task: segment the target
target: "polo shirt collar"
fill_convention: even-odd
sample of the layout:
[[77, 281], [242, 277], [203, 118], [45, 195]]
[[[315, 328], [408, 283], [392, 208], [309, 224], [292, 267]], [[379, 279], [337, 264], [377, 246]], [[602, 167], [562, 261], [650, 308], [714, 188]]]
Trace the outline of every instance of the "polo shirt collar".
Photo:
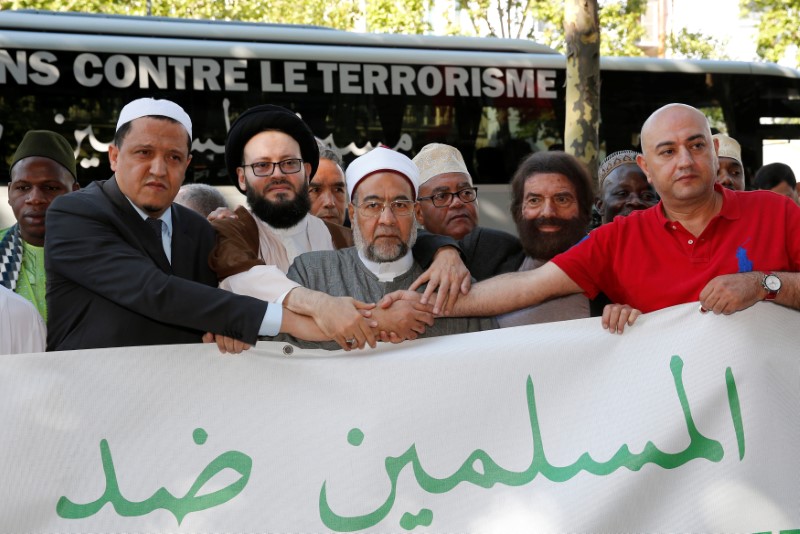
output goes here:
[[[730, 220], [738, 220], [741, 216], [741, 212], [739, 192], [733, 191], [726, 188], [715, 182], [714, 187], [714, 191], [722, 194], [723, 202], [720, 212], [716, 217], [723, 217]], [[662, 227], [674, 223], [665, 216], [662, 199], [657, 205], [653, 207], [656, 211], [656, 217]]]

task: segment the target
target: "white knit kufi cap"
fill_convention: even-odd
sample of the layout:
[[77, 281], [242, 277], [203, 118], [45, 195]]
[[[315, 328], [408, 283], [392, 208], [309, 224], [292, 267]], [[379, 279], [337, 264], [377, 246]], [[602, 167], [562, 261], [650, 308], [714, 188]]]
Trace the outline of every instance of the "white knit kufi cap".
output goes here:
[[719, 144], [718, 151], [718, 157], [727, 157], [736, 160], [742, 168], [743, 166], [741, 155], [741, 145], [733, 138], [723, 133], [719, 133], [712, 136], [713, 139], [717, 139]]
[[163, 99], [143, 98], [132, 101], [124, 106], [120, 113], [116, 128], [117, 132], [124, 124], [139, 118], [149, 116], [162, 116], [170, 118], [178, 122], [184, 126], [190, 138], [192, 138], [192, 125], [191, 120], [186, 112], [178, 105], [171, 101]]
[[371, 175], [380, 172], [392, 172], [400, 174], [412, 184], [415, 200], [418, 193], [419, 171], [411, 159], [404, 155], [391, 149], [379, 146], [375, 148], [366, 154], [359, 157], [349, 164], [346, 171], [346, 180], [349, 197], [353, 199], [353, 192], [361, 181]]
[[464, 173], [472, 186], [472, 179], [467, 168], [462, 155], [459, 150], [454, 147], [444, 144], [432, 143], [424, 146], [413, 160], [420, 172], [419, 184], [421, 185], [425, 183], [429, 180], [439, 175], [447, 173]]

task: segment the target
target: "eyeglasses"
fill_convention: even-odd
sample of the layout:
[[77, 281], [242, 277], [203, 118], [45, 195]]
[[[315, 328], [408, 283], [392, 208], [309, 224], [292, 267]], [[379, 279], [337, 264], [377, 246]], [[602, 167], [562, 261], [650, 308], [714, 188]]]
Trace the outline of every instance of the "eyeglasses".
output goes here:
[[358, 212], [362, 217], [369, 218], [379, 217], [388, 205], [392, 213], [398, 217], [404, 217], [412, 215], [415, 202], [410, 200], [396, 200], [387, 202], [366, 201], [357, 206]]
[[243, 168], [251, 167], [254, 175], [260, 177], [268, 177], [273, 175], [276, 166], [278, 166], [283, 174], [294, 174], [298, 172], [302, 169], [303, 159], [294, 158], [276, 162], [259, 162], [251, 164], [244, 164], [240, 166]]
[[462, 203], [471, 203], [476, 201], [478, 188], [476, 187], [468, 187], [460, 190], [454, 193], [448, 192], [438, 192], [430, 196], [424, 197], [419, 197], [417, 201], [429, 200], [432, 202], [433, 206], [438, 208], [445, 207], [450, 205], [454, 196], [458, 196]]

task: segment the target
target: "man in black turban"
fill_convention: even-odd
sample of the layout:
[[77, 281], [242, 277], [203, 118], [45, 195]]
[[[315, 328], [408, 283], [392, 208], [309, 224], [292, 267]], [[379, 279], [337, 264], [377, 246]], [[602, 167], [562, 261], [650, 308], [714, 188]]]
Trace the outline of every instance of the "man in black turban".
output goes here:
[[295, 286], [283, 276], [297, 255], [307, 252], [352, 246], [352, 239], [349, 229], [311, 217], [308, 183], [318, 167], [319, 153], [315, 137], [305, 123], [293, 111], [274, 105], [261, 105], [249, 109], [240, 115], [232, 125], [226, 141], [225, 156], [229, 177], [239, 190], [246, 195], [249, 210], [241, 207], [235, 211], [235, 217], [215, 219], [213, 223], [219, 235], [218, 243], [210, 259], [211, 265], [223, 282], [222, 287], [275, 302]]
[[[308, 126], [292, 111], [275, 105], [260, 105], [243, 112], [232, 125], [226, 143], [225, 156], [229, 177], [240, 191], [246, 195], [250, 209], [238, 208], [234, 217], [215, 218], [213, 224], [218, 233], [217, 244], [208, 261], [220, 280], [220, 287], [239, 294], [247, 295], [271, 302], [281, 302], [286, 309], [312, 317], [321, 331], [344, 347], [374, 344], [374, 334], [367, 329], [353, 327], [360, 324], [361, 312], [372, 307], [349, 298], [333, 297], [303, 288], [285, 276], [295, 257], [307, 252], [338, 249], [353, 246], [350, 229], [311, 216], [308, 183], [319, 165], [319, 153], [316, 141]], [[460, 260], [456, 251], [448, 247], [431, 268], [437, 281], [444, 280], [442, 273], [456, 271], [452, 264]], [[430, 258], [442, 246], [456, 244], [451, 240], [432, 236], [422, 245]], [[458, 293], [459, 283], [450, 283], [449, 294]], [[394, 332], [406, 337], [399, 329]]]
[[285, 108], [272, 105], [260, 105], [245, 111], [234, 123], [227, 138], [225, 157], [229, 176], [239, 190], [245, 194], [249, 205], [253, 213], [273, 228], [286, 229], [294, 227], [306, 217], [310, 209], [310, 199], [308, 193], [308, 183], [318, 167], [319, 154], [315, 138], [309, 128], [297, 115]]

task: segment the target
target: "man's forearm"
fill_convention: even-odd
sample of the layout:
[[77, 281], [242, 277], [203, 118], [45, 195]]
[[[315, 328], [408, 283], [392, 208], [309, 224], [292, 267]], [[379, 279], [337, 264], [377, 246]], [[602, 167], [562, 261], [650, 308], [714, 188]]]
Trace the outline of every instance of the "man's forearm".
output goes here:
[[551, 261], [538, 268], [530, 271], [509, 273], [497, 276], [473, 285], [469, 294], [460, 297], [456, 303], [453, 315], [462, 317], [473, 316], [493, 316], [535, 305], [551, 298], [582, 292], [582, 289], [557, 266]]
[[283, 305], [285, 309], [300, 315], [310, 316], [312, 317], [319, 311], [321, 303], [327, 299], [334, 298], [322, 292], [312, 290], [302, 287], [298, 287], [291, 290], [286, 296], [283, 301]]
[[295, 313], [290, 310], [285, 309], [283, 313], [281, 328], [281, 332], [291, 335], [302, 340], [315, 342], [328, 341], [330, 338], [324, 334], [311, 317]]

